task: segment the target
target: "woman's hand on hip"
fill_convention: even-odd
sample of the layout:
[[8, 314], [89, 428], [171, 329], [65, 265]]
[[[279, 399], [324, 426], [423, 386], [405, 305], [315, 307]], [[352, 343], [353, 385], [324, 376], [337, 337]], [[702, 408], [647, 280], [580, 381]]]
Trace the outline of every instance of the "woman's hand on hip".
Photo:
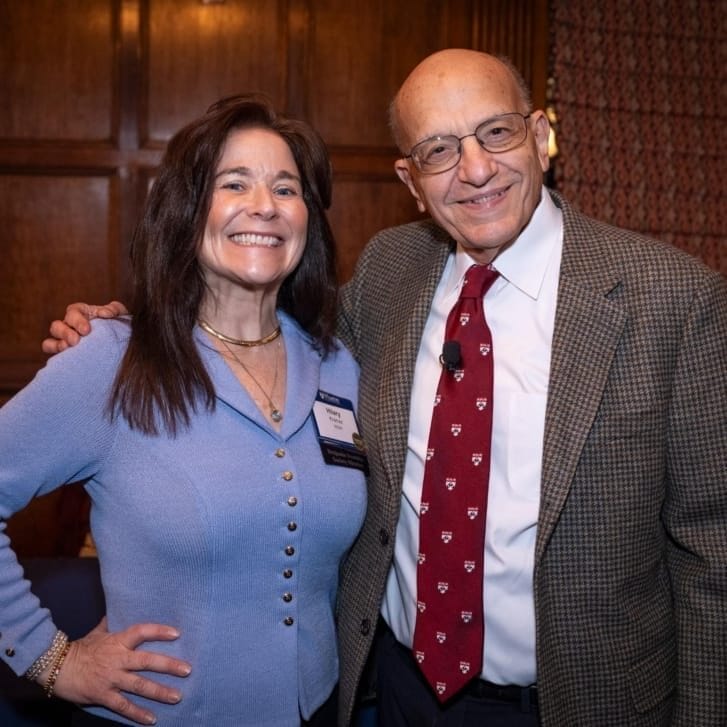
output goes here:
[[[180, 690], [162, 685], [140, 674], [141, 671], [162, 673], [185, 678], [191, 671], [191, 665], [176, 658], [137, 648], [146, 642], [175, 640], [180, 634], [174, 627], [158, 624], [136, 624], [122, 631], [112, 633], [108, 632], [105, 617], [99, 625], [84, 637], [72, 643], [55, 682], [54, 694], [79, 705], [100, 705], [140, 724], [154, 724], [156, 720], [153, 713], [135, 704], [122, 692], [169, 704], [175, 704], [183, 698]], [[42, 674], [37, 681], [43, 684], [48, 674]]]

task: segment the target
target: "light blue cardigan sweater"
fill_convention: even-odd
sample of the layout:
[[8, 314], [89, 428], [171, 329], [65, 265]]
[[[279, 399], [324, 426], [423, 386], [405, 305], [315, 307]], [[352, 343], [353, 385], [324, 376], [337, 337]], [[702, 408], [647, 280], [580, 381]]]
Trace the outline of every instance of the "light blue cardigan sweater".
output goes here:
[[[295, 321], [280, 313], [288, 360], [287, 397], [281, 433], [274, 432], [201, 331], [195, 330], [196, 343], [216, 389], [216, 411], [195, 414], [190, 428], [175, 437], [148, 437], [130, 429], [122, 418], [111, 423], [105, 413], [109, 390], [128, 338], [128, 321], [95, 321], [93, 332], [76, 347], [52, 358], [31, 383], [0, 410], [0, 518], [6, 519], [36, 496], [83, 478], [92, 500], [91, 524], [100, 562], [110, 631], [141, 622], [160, 622], [180, 628], [179, 640], [144, 646], [188, 660], [194, 668], [188, 678], [149, 676], [181, 689], [184, 698], [177, 706], [131, 698], [156, 713], [159, 725], [272, 726], [297, 725], [327, 699], [337, 680], [338, 666], [334, 617], [339, 562], [360, 529], [365, 509], [365, 482], [360, 471], [324, 464], [310, 411], [318, 389], [357, 402], [357, 367], [343, 347], [323, 361]], [[55, 630], [52, 618], [31, 593], [0, 522], [0, 656], [20, 675], [49, 646]], [[125, 723], [122, 717], [96, 707], [92, 712]]]

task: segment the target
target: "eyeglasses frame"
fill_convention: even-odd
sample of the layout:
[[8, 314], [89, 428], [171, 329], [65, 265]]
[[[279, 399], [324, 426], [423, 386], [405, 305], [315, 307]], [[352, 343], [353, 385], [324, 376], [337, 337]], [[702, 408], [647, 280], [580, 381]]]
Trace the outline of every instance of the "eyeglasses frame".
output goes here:
[[[434, 175], [443, 173], [449, 171], [458, 165], [462, 157], [462, 141], [467, 138], [474, 136], [481, 148], [493, 154], [506, 153], [521, 146], [527, 140], [528, 130], [527, 120], [532, 116], [532, 112], [525, 114], [518, 112], [506, 112], [489, 118], [478, 124], [474, 131], [461, 137], [457, 137], [453, 134], [432, 136], [416, 143], [411, 149], [409, 154], [403, 156], [404, 159], [410, 159], [420, 174], [427, 175]], [[525, 135], [521, 141], [513, 146], [506, 149], [499, 149], [495, 150], [489, 149], [477, 138], [477, 133], [480, 128], [497, 120], [504, 117], [515, 115], [520, 116], [525, 124]], [[457, 138], [458, 145], [456, 159], [452, 165], [436, 171], [424, 171], [414, 157], [415, 150], [420, 146], [429, 142], [445, 139]]]

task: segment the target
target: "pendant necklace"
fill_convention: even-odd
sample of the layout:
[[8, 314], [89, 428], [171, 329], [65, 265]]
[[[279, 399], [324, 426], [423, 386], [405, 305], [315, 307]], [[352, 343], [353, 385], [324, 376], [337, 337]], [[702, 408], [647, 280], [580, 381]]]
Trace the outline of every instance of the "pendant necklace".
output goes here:
[[280, 336], [281, 332], [280, 326], [278, 326], [269, 334], [259, 339], [253, 340], [238, 339], [230, 337], [216, 330], [208, 323], [201, 319], [197, 319], [201, 328], [219, 340], [226, 344], [231, 344], [246, 347], [257, 347], [271, 342]]
[[[268, 402], [270, 417], [273, 422], [280, 423], [283, 418], [283, 414], [275, 404], [271, 398], [251, 371], [229, 346], [227, 340], [217, 333], [209, 331], [219, 339], [230, 354], [239, 364], [252, 380]], [[278, 376], [278, 366], [279, 358], [276, 351], [275, 360], [274, 375], [271, 394], [274, 394]], [[275, 333], [271, 334], [272, 338], [268, 337], [269, 340], [273, 340], [280, 335], [280, 328], [278, 327]], [[248, 342], [240, 345], [262, 345], [259, 342], [253, 343]], [[200, 320], [200, 326], [207, 330]], [[280, 348], [280, 343], [277, 347]]]

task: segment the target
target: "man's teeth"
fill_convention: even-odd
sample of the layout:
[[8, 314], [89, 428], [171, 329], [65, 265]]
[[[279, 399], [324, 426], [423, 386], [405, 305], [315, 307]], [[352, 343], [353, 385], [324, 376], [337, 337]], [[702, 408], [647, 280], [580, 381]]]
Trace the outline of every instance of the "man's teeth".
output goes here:
[[273, 247], [282, 244], [279, 238], [272, 236], [258, 234], [244, 233], [242, 234], [235, 234], [230, 236], [230, 239], [237, 244], [242, 245], [251, 245]]
[[482, 204], [486, 204], [504, 195], [507, 190], [502, 190], [497, 192], [491, 193], [487, 193], [472, 199], [466, 200], [466, 203], [475, 205]]

